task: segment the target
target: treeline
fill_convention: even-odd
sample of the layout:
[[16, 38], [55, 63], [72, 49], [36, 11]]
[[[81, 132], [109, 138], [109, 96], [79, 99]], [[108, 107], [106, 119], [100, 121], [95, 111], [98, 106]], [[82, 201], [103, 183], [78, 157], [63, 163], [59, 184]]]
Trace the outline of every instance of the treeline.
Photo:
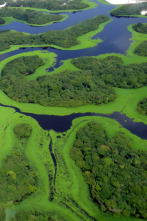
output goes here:
[[12, 17], [16, 19], [24, 21], [30, 24], [42, 25], [51, 22], [55, 22], [59, 21], [63, 19], [63, 15], [55, 14], [54, 15], [52, 14], [45, 13], [33, 10], [28, 10], [30, 9], [24, 10], [20, 8], [16, 9], [17, 8], [3, 8], [1, 9], [0, 10], [0, 17]]
[[1, 18], [0, 19], [0, 25], [5, 24], [5, 20]]
[[139, 23], [135, 24], [132, 26], [135, 31], [140, 33], [147, 34], [147, 24], [145, 23], [146, 24], [142, 23]]
[[113, 16], [121, 17], [124, 16], [130, 16], [141, 15], [141, 11], [146, 9], [147, 8], [147, 4], [145, 1], [144, 3], [136, 4], [132, 4], [121, 6], [111, 11], [110, 14]]
[[90, 193], [92, 198], [98, 203], [100, 208], [102, 212], [106, 212], [109, 214], [113, 214], [114, 217], [121, 215], [128, 217], [131, 215], [136, 217], [145, 219], [147, 218], [146, 207], [146, 199], [147, 201], [146, 189], [147, 175], [146, 177], [147, 161], [147, 152], [140, 151], [133, 149], [132, 145], [130, 141], [126, 136], [122, 134], [118, 134], [114, 137], [110, 139], [107, 136], [105, 131], [101, 125], [91, 122], [77, 132], [76, 139], [71, 150], [71, 156], [81, 170], [86, 182], [89, 186]]
[[57, 106], [72, 107], [84, 105], [89, 104], [98, 104], [107, 103], [113, 101], [116, 97], [116, 95], [113, 87], [128, 88], [137, 88], [146, 85], [147, 79], [147, 63], [129, 65], [125, 66], [120, 58], [112, 56], [109, 56], [104, 59], [99, 59], [90, 57], [86, 57], [75, 59], [72, 61], [75, 66], [82, 69], [81, 71], [73, 71], [75, 72], [66, 71], [62, 73], [49, 76], [43, 76], [39, 77], [35, 80], [28, 81], [25, 76], [34, 72], [36, 68], [43, 64], [37, 56], [31, 56], [29, 57], [21, 57], [10, 62], [6, 64], [1, 73], [2, 76], [0, 84], [0, 87], [9, 97], [18, 102], [29, 103], [38, 103], [44, 106]]
[[78, 37], [83, 35], [87, 33], [98, 29], [99, 25], [109, 20], [109, 17], [104, 15], [100, 15], [82, 22], [71, 27], [67, 29], [63, 30], [52, 31], [48, 31], [42, 34], [30, 35], [19, 32], [6, 30], [7, 31], [1, 31], [0, 34], [0, 51], [6, 50], [7, 49], [12, 45], [56, 45], [62, 47], [69, 48], [78, 44], [80, 43], [77, 39]]
[[144, 41], [136, 47], [134, 52], [138, 55], [141, 56], [147, 57], [147, 41]]
[[86, 104], [96, 104], [107, 103], [114, 100], [116, 96], [113, 88], [107, 85], [91, 72], [78, 72], [64, 72], [59, 74], [55, 74], [51, 76], [42, 76], [37, 78], [37, 80], [28, 81], [25, 76], [34, 72], [34, 67], [40, 66], [41, 62], [38, 62], [37, 56], [31, 56], [29, 57], [22, 57], [12, 61], [7, 64], [2, 71], [2, 76], [0, 86], [3, 91], [11, 98], [19, 102], [28, 103], [38, 103], [44, 106], [63, 106], [67, 107], [74, 106], [78, 106]]
[[58, 0], [46, 0], [42, 1], [24, 0], [18, 0], [15, 2], [11, 0], [8, 0], [8, 6], [15, 7], [26, 7], [39, 8], [51, 10], [79, 10], [87, 8], [90, 5], [83, 3], [83, 1], [81, 0], [71, 0], [73, 1], [65, 0], [64, 1]]
[[[29, 162], [25, 154], [25, 150], [24, 146], [25, 146], [28, 139], [31, 134], [32, 129], [29, 125], [25, 124], [20, 124], [22, 125], [17, 125], [14, 129], [14, 134], [15, 132], [17, 137], [20, 141], [20, 143], [15, 145], [13, 149], [2, 161], [2, 166], [0, 170], [0, 203], [5, 203], [5, 204], [11, 201], [15, 204], [16, 204], [28, 197], [37, 190], [37, 187], [38, 179]], [[18, 130], [18, 126], [20, 128], [21, 126], [21, 131]], [[23, 142], [21, 142], [22, 140], [23, 138]]]
[[44, 63], [40, 57], [36, 55], [34, 56], [23, 56], [15, 59], [7, 63], [7, 64], [2, 71], [1, 75], [4, 76], [5, 76], [11, 73], [11, 74], [16, 76], [16, 77], [20, 75], [22, 76], [26, 76], [34, 73], [36, 69], [44, 64]]
[[120, 88], [138, 88], [146, 85], [147, 81], [147, 63], [137, 64], [123, 65], [123, 61], [119, 57], [113, 56], [109, 56], [104, 59], [99, 59], [92, 57], [82, 57], [76, 58], [72, 60], [72, 64], [83, 71], [88, 70], [92, 71], [93, 74], [102, 81], [106, 83], [105, 84]]
[[143, 100], [139, 102], [137, 109], [141, 114], [146, 115], [147, 115], [147, 98], [144, 98]]

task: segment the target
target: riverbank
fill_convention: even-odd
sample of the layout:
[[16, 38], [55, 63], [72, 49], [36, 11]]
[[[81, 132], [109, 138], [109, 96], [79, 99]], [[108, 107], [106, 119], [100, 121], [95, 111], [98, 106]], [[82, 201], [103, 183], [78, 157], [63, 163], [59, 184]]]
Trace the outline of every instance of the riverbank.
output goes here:
[[[114, 112], [120, 112], [127, 115], [129, 117], [134, 119], [134, 121], [147, 123], [147, 119], [146, 116], [142, 115], [137, 112], [137, 105], [145, 96], [147, 92], [147, 87], [143, 87], [136, 89], [123, 89], [115, 88], [115, 90], [117, 97], [114, 101], [107, 104], [95, 105], [86, 105], [78, 107], [73, 108], [55, 107], [45, 107], [38, 104], [23, 103], [19, 103], [11, 99], [4, 94], [4, 92], [0, 91], [0, 103], [6, 105], [13, 106], [19, 108], [22, 112], [26, 112], [30, 113], [48, 115], [58, 115], [60, 116], [69, 115], [73, 113], [84, 113], [88, 112], [97, 113], [110, 114]], [[1, 62], [1, 70], [8, 62], [14, 60], [12, 59], [18, 58], [22, 56], [30, 56], [37, 55], [43, 58], [45, 64], [35, 71], [35, 73], [29, 76], [27, 76], [28, 80], [35, 80], [38, 76], [47, 75], [51, 75], [57, 73], [61, 73], [67, 70], [79, 70], [71, 64], [70, 60], [64, 61], [63, 65], [53, 71], [48, 73], [45, 69], [50, 67], [49, 64], [53, 66], [55, 59], [55, 54], [50, 53], [46, 52], [35, 51], [28, 53], [21, 54], [8, 58]], [[123, 59], [124, 64], [134, 63], [133, 57], [127, 57], [120, 55], [111, 54], [119, 57]], [[101, 55], [96, 58], [104, 58], [110, 55]], [[144, 58], [139, 60], [140, 63], [144, 61]], [[50, 63], [47, 62], [50, 61]]]
[[[88, 186], [87, 186], [79, 168], [75, 164], [70, 155], [70, 149], [75, 139], [77, 131], [92, 120], [103, 125], [107, 135], [110, 138], [114, 137], [118, 132], [126, 135], [131, 141], [133, 143], [134, 149], [146, 150], [147, 141], [139, 138], [122, 127], [115, 121], [111, 119], [100, 117], [82, 117], [74, 120], [71, 127], [67, 132], [61, 133], [57, 133], [54, 131], [50, 131], [50, 138], [48, 131], [42, 130], [34, 119], [15, 112], [12, 108], [0, 107], [0, 132], [0, 140], [3, 147], [0, 151], [0, 164], [12, 149], [15, 142], [16, 144], [16, 137], [14, 136], [13, 129], [17, 124], [23, 123], [30, 124], [33, 130], [32, 134], [25, 148], [25, 152], [30, 164], [34, 169], [39, 179], [38, 182], [37, 190], [34, 194], [18, 204], [19, 205], [9, 204], [5, 204], [6, 214], [7, 220], [9, 220], [17, 213], [23, 211], [25, 217], [25, 211], [36, 211], [39, 213], [49, 214], [53, 217], [57, 217], [61, 220], [64, 216], [66, 217], [65, 221], [71, 220], [72, 221], [79, 221], [83, 218], [88, 221], [92, 218], [99, 219], [103, 221], [107, 221], [108, 217], [101, 213], [96, 204], [92, 200], [89, 194]], [[54, 168], [52, 159], [48, 149], [50, 140], [51, 137], [53, 144], [52, 151], [56, 158], [57, 164], [57, 171], [55, 183], [54, 201], [47, 201], [50, 194], [50, 190], [49, 177], [54, 177]], [[116, 221], [131, 221], [133, 218], [123, 218], [125, 217], [115, 218], [111, 216], [109, 218], [110, 221], [118, 220]], [[134, 221], [140, 221], [142, 220], [134, 217]], [[65, 203], [67, 203], [68, 207], [64, 207]], [[67, 197], [69, 201], [66, 201]]]

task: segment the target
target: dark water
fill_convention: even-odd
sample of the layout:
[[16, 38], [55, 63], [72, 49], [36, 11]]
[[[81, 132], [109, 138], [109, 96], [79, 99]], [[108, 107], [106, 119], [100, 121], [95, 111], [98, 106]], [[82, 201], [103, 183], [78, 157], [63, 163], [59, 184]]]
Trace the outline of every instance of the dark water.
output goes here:
[[[125, 54], [129, 47], [131, 42], [129, 39], [131, 38], [131, 33], [127, 29], [128, 25], [140, 22], [145, 24], [146, 20], [145, 18], [119, 18], [111, 17], [109, 13], [115, 6], [108, 5], [104, 5], [99, 3], [98, 7], [80, 12], [72, 13], [64, 13], [69, 15], [65, 21], [42, 27], [34, 27], [24, 24], [20, 22], [12, 22], [11, 24], [0, 27], [0, 30], [10, 29], [22, 32], [26, 32], [32, 34], [36, 34], [45, 32], [49, 30], [61, 30], [69, 27], [80, 22], [93, 17], [97, 15], [104, 14], [109, 16], [113, 21], [106, 25], [103, 31], [92, 38], [94, 39], [99, 38], [104, 41], [96, 46], [96, 47], [74, 51], [70, 50], [63, 50], [55, 49], [50, 47], [44, 48], [21, 48], [17, 50], [0, 55], [0, 61], [14, 55], [26, 52], [38, 50], [47, 50], [53, 52], [57, 54], [57, 62], [55, 66], [56, 68], [60, 65], [62, 60], [70, 59], [82, 56], [96, 56], [101, 54], [112, 53], [118, 53]], [[147, 125], [140, 123], [134, 123], [133, 120], [117, 112], [109, 115], [91, 113], [87, 113], [81, 114], [82, 113], [73, 114], [66, 116], [39, 115], [30, 113], [22, 113], [33, 118], [38, 121], [38, 122], [43, 129], [48, 130], [52, 129], [58, 132], [63, 132], [69, 129], [72, 123], [73, 119], [84, 116], [101, 116], [114, 119], [118, 121], [121, 125], [127, 129], [132, 133], [138, 136], [143, 139], [147, 139]], [[16, 111], [21, 113], [20, 110], [14, 107]]]
[[115, 112], [111, 114], [106, 114], [88, 113], [90, 112], [84, 113], [76, 113], [69, 115], [62, 116], [48, 115], [41, 115], [30, 113], [21, 112], [20, 109], [12, 106], [9, 106], [0, 104], [0, 106], [9, 107], [14, 108], [16, 112], [18, 112], [27, 116], [29, 116], [35, 119], [44, 130], [54, 130], [57, 132], [64, 132], [70, 129], [73, 120], [80, 117], [89, 116], [100, 116], [113, 119], [120, 123], [121, 125], [132, 133], [143, 139], [147, 139], [147, 125], [143, 124], [145, 123], [137, 122], [138, 123], [132, 121], [134, 120], [129, 118], [124, 114], [122, 114], [118, 112]]
[[[33, 27], [20, 22], [12, 22], [11, 24], [0, 27], [0, 30], [12, 29], [17, 31], [30, 33], [32, 34], [41, 33], [50, 30], [59, 30], [64, 29], [85, 20], [93, 17], [97, 15], [104, 14], [109, 16], [113, 21], [107, 24], [102, 32], [94, 36], [93, 39], [99, 38], [103, 40], [103, 42], [94, 47], [75, 51], [71, 50], [60, 50], [48, 47], [44, 48], [50, 52], [53, 52], [57, 54], [57, 62], [55, 68], [59, 67], [61, 61], [78, 57], [83, 56], [96, 56], [101, 54], [112, 53], [118, 53], [125, 54], [129, 47], [131, 42], [129, 39], [131, 38], [131, 33], [127, 29], [128, 25], [140, 22], [145, 23], [147, 19], [143, 18], [119, 18], [111, 17], [109, 13], [115, 6], [108, 5], [104, 5], [99, 3], [99, 4], [96, 8], [83, 11], [74, 13], [66, 13], [69, 17], [65, 21], [57, 23], [43, 27]], [[22, 53], [37, 50], [42, 50], [42, 48], [38, 48], [33, 48], [20, 49], [0, 55], [0, 61], [1, 61], [11, 56]], [[49, 69], [51, 72], [54, 69]]]

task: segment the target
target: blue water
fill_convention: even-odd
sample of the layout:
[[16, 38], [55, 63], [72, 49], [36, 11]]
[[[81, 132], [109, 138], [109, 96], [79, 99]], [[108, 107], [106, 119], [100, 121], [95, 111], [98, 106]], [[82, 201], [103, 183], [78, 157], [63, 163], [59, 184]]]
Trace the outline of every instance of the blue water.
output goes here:
[[[61, 50], [49, 47], [45, 48], [38, 47], [20, 48], [17, 50], [6, 53], [0, 55], [0, 61], [14, 55], [26, 52], [38, 50], [48, 50], [49, 52], [53, 52], [57, 54], [57, 62], [55, 66], [57, 68], [61, 63], [61, 61], [69, 59], [76, 58], [82, 56], [96, 56], [101, 54], [112, 53], [118, 53], [125, 54], [129, 47], [131, 42], [131, 33], [127, 29], [127, 25], [134, 24], [139, 22], [144, 23], [146, 22], [146, 18], [137, 18], [127, 17], [119, 18], [111, 17], [109, 11], [116, 7], [109, 5], [104, 5], [99, 3], [99, 4], [96, 8], [83, 11], [80, 12], [68, 13], [68, 17], [65, 21], [56, 23], [42, 27], [35, 27], [19, 22], [13, 22], [8, 25], [1, 26], [0, 30], [5, 30], [9, 29], [32, 34], [37, 34], [45, 32], [51, 30], [61, 30], [69, 27], [85, 20], [93, 17], [97, 15], [104, 14], [109, 16], [112, 21], [105, 26], [104, 30], [93, 37], [93, 39], [101, 38], [104, 41], [100, 43], [97, 46], [80, 50]], [[147, 126], [142, 123], [135, 123], [130, 119], [123, 115], [119, 113], [115, 113], [110, 115], [98, 114], [90, 113], [80, 114], [80, 113], [62, 117], [58, 116], [39, 115], [28, 113], [22, 113], [32, 117], [37, 120], [41, 127], [48, 130], [51, 129], [62, 132], [68, 129], [71, 125], [72, 120], [77, 117], [88, 116], [102, 116], [111, 118], [117, 120], [122, 126], [126, 128], [130, 131], [143, 139], [147, 139]], [[20, 109], [15, 108], [16, 112], [20, 112]], [[49, 69], [50, 71], [53, 69]]]

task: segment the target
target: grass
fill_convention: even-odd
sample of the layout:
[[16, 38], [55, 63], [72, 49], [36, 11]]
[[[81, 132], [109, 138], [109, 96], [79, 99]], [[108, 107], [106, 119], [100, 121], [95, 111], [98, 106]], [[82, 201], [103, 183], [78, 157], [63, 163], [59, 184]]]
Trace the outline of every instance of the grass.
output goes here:
[[133, 29], [133, 25], [129, 25], [128, 28], [128, 29], [132, 34], [132, 38], [130, 40], [134, 41], [132, 42], [130, 47], [128, 51], [127, 52], [128, 55], [133, 57], [135, 62], [139, 61], [137, 60], [147, 61], [147, 58], [142, 56], [140, 56], [134, 53], [136, 47], [144, 41], [146, 40], [146, 37], [147, 35], [142, 33], [137, 32]]
[[3, 19], [5, 20], [5, 24], [2, 25], [6, 25], [16, 21], [21, 22], [25, 24], [27, 24], [31, 26], [37, 26], [38, 27], [50, 25], [56, 22], [61, 22], [67, 19], [68, 17], [69, 16], [65, 14], [64, 16], [63, 14], [63, 18], [59, 21], [52, 21], [44, 24], [38, 25], [40, 24], [35, 24], [29, 23], [23, 20], [16, 19], [12, 17], [4, 17]]
[[[4, 111], [8, 117], [10, 113], [10, 122], [6, 122], [5, 120], [0, 120], [0, 122], [5, 122], [5, 127], [7, 123], [7, 129], [9, 133], [9, 140], [11, 140], [11, 146], [15, 141], [15, 137], [13, 133], [13, 129], [17, 123], [27, 123], [31, 124], [33, 131], [26, 148], [26, 155], [37, 174], [39, 179], [39, 183], [37, 192], [27, 199], [21, 202], [17, 207], [12, 204], [7, 204], [6, 214], [8, 220], [16, 214], [14, 213], [24, 210], [36, 210], [44, 213], [47, 212], [52, 216], [56, 216], [61, 220], [79, 221], [83, 219], [90, 221], [90, 217], [93, 217], [97, 220], [107, 221], [108, 219], [111, 221], [132, 221], [130, 220], [138, 221], [142, 219], [124, 218], [125, 217], [115, 218], [103, 215], [98, 208], [98, 206], [92, 200], [89, 193], [88, 186], [85, 182], [81, 172], [70, 157], [70, 149], [74, 142], [77, 131], [82, 127], [92, 120], [101, 124], [102, 124], [109, 138], [112, 138], [118, 132], [122, 132], [132, 140], [135, 149], [146, 150], [147, 141], [142, 140], [120, 126], [116, 121], [100, 117], [84, 117], [73, 120], [72, 127], [68, 131], [63, 134], [50, 131], [50, 135], [53, 141], [53, 152], [57, 161], [57, 172], [55, 186], [56, 191], [55, 194], [55, 198], [53, 202], [48, 201], [49, 190], [48, 175], [48, 168], [53, 173], [54, 170], [51, 158], [48, 151], [49, 140], [47, 131], [43, 131], [38, 125], [36, 121], [29, 117], [16, 113], [12, 112], [12, 109], [8, 108], [3, 108], [0, 112], [2, 115]], [[7, 155], [10, 150], [7, 149]], [[68, 207], [64, 207], [66, 203]], [[1, 139], [2, 134], [0, 136]], [[60, 136], [60, 138], [56, 137]]]
[[[39, 114], [54, 115], [67, 115], [80, 112], [83, 113], [87, 112], [102, 113], [107, 114], [115, 112], [121, 112], [125, 114], [129, 117], [134, 119], [135, 121], [147, 123], [147, 119], [146, 116], [142, 115], [137, 112], [137, 105], [146, 95], [147, 91], [147, 87], [144, 87], [136, 89], [123, 89], [115, 88], [116, 93], [117, 97], [114, 101], [107, 104], [95, 105], [86, 105], [74, 108], [54, 107], [44, 107], [38, 104], [21, 103], [17, 103], [17, 102], [12, 100], [5, 95], [4, 92], [0, 91], [0, 103], [6, 105], [17, 107], [23, 112], [27, 112]], [[45, 63], [45, 64], [37, 69], [34, 74], [27, 76], [27, 80], [35, 80], [38, 76], [45, 75], [50, 75], [56, 73], [60, 73], [66, 70], [79, 70], [75, 66], [71, 64], [71, 60], [66, 60], [63, 65], [56, 69], [52, 72], [46, 72], [46, 68], [48, 68], [54, 65], [56, 55], [53, 53], [38, 51], [26, 53], [16, 55], [8, 58], [1, 62], [0, 72], [7, 62], [12, 61], [12, 60], [21, 56], [26, 56], [37, 55], [41, 57]], [[121, 57], [125, 64], [129, 64], [134, 63], [133, 57], [113, 54], [109, 54]], [[139, 64], [147, 59], [139, 56], [141, 58], [136, 60]], [[102, 59], [110, 55], [102, 55], [96, 57]]]
[[[33, 10], [46, 12], [55, 13], [70, 12], [82, 11], [87, 10], [93, 8], [94, 8], [98, 5], [96, 3], [89, 0], [82, 0], [82, 2], [89, 5], [87, 8], [74, 10], [50, 10], [42, 8], [38, 8], [28, 7], [24, 7], [20, 8], [25, 10], [28, 9]], [[16, 7], [9, 7], [12, 8], [18, 8]]]
[[[146, 150], [147, 141], [141, 139], [130, 133], [130, 132], [123, 128], [115, 121], [110, 119], [106, 119], [102, 117], [83, 117], [74, 120], [71, 128], [65, 133], [66, 137], [61, 134], [61, 139], [57, 138], [58, 133], [52, 132], [52, 136], [54, 141], [54, 152], [59, 159], [58, 172], [59, 172], [57, 180], [57, 186], [56, 190], [57, 192], [62, 190], [62, 197], [65, 190], [67, 195], [68, 193], [68, 198], [72, 198], [78, 203], [79, 207], [84, 209], [90, 216], [94, 217], [98, 220], [108, 221], [108, 219], [113, 221], [114, 220], [130, 221], [133, 218], [126, 218], [122, 217], [120, 218], [116, 218], [105, 216], [100, 212], [97, 206], [91, 199], [89, 194], [88, 187], [85, 182], [81, 172], [79, 168], [75, 165], [74, 161], [70, 157], [70, 149], [75, 139], [77, 131], [82, 127], [92, 120], [101, 124], [102, 124], [109, 138], [111, 138], [118, 132], [122, 132], [132, 140], [134, 148], [141, 150]], [[64, 169], [63, 165], [67, 165]], [[87, 216], [86, 220], [89, 220]], [[136, 220], [141, 220], [139, 219], [133, 219]], [[59, 146], [60, 144], [60, 148], [58, 148]]]
[[[96, 35], [96, 34], [100, 32], [104, 29], [105, 25], [112, 21], [113, 20], [109, 20], [109, 21], [103, 23], [98, 26], [98, 29], [95, 30], [91, 32], [88, 32], [88, 33], [81, 36], [77, 38], [78, 42], [78, 44], [69, 48], [65, 48], [55, 45], [48, 44], [36, 45], [10, 45], [10, 48], [4, 51], [1, 51], [0, 54], [6, 53], [12, 51], [19, 49], [21, 46], [21, 48], [36, 47], [51, 47], [61, 50], [78, 50], [87, 48], [94, 47], [99, 43], [103, 41], [100, 39], [92, 39], [92, 37]], [[24, 33], [24, 35], [29, 35], [28, 33]], [[13, 32], [15, 32], [14, 30]]]
[[[21, 202], [18, 206], [14, 206], [12, 202], [1, 206], [4, 206], [6, 214], [6, 220], [9, 221], [18, 212], [24, 210], [36, 210], [40, 212], [47, 212], [53, 217], [60, 220], [75, 221], [85, 220], [90, 221], [90, 216], [102, 221], [139, 221], [142, 219], [127, 217], [115, 218], [103, 215], [98, 208], [98, 207], [92, 200], [89, 193], [88, 186], [85, 182], [81, 172], [70, 157], [70, 149], [72, 146], [78, 130], [92, 120], [101, 124], [102, 124], [109, 138], [112, 138], [117, 132], [121, 132], [130, 138], [134, 148], [141, 150], [146, 150], [147, 141], [139, 138], [120, 126], [119, 123], [111, 119], [100, 117], [86, 117], [78, 118], [73, 121], [70, 129], [62, 134], [54, 131], [44, 131], [33, 118], [15, 112], [14, 108], [4, 107], [0, 107], [0, 167], [4, 157], [10, 153], [16, 141], [16, 138], [13, 132], [13, 128], [20, 123], [26, 123], [31, 125], [33, 130], [26, 147], [26, 155], [31, 165], [36, 172], [39, 179], [38, 187], [37, 191], [30, 197]], [[87, 105], [75, 108], [43, 107], [37, 104], [28, 104], [18, 103], [8, 98], [0, 89], [0, 103], [20, 108], [21, 111], [39, 114], [58, 115], [66, 115], [79, 112], [83, 113], [88, 112], [103, 113], [107, 114], [117, 111], [124, 113], [128, 116], [136, 121], [141, 121], [147, 124], [147, 118], [136, 111], [137, 103], [144, 98], [147, 93], [147, 87], [143, 87], [138, 89], [120, 89], [116, 88], [117, 98], [115, 101], [110, 103], [96, 106], [97, 105]], [[75, 66], [71, 64], [71, 60], [64, 61], [63, 65], [48, 74], [45, 69], [53, 66], [56, 61], [56, 54], [43, 51], [34, 51], [13, 56], [8, 58], [1, 62], [0, 71], [10, 61], [21, 56], [26, 56], [37, 55], [41, 57], [45, 64], [37, 69], [34, 74], [27, 76], [27, 80], [35, 80], [38, 76], [59, 73], [65, 70], [78, 70]], [[129, 26], [129, 30], [133, 33], [132, 40], [134, 41], [127, 53], [128, 56], [112, 54], [123, 58], [124, 64], [139, 63], [147, 61], [144, 57], [138, 56], [133, 53], [135, 47], [146, 37], [132, 30], [132, 26]], [[48, 175], [50, 177], [54, 177], [55, 173], [54, 165], [48, 149], [50, 140], [52, 137], [53, 145], [53, 152], [57, 161], [57, 172], [55, 186], [55, 197], [52, 203], [48, 199], [51, 192]], [[91, 44], [90, 39], [96, 33], [92, 32], [85, 35], [85, 40], [80, 37], [81, 45], [85, 44], [89, 47], [97, 43], [95, 39]], [[6, 52], [19, 48], [19, 46], [13, 46]], [[109, 55], [101, 55], [96, 57], [102, 59]], [[101, 31], [105, 24], [104, 24], [100, 26]], [[94, 6], [91, 1], [91, 7]], [[75, 47], [73, 50], [79, 49]], [[104, 0], [98, 0], [101, 2]]]

